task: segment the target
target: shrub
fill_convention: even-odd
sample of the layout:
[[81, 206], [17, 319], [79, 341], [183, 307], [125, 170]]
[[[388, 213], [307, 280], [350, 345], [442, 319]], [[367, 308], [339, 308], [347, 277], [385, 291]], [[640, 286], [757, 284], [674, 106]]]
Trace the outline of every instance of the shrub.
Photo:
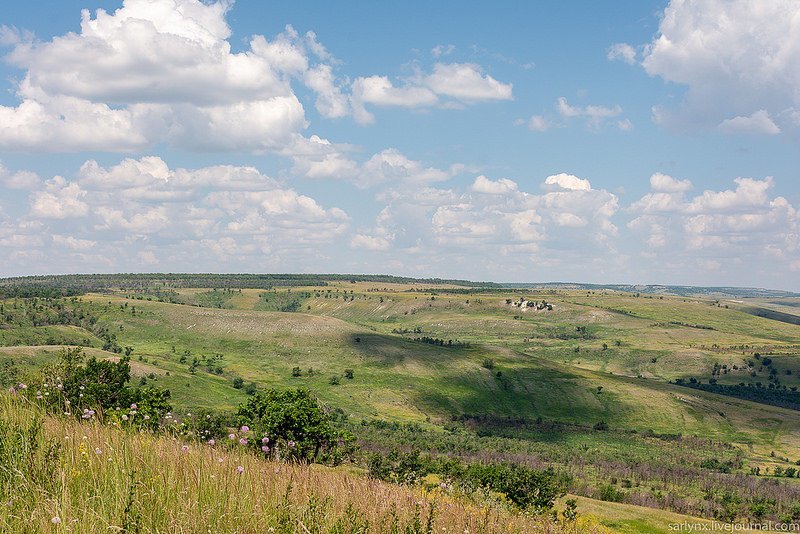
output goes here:
[[494, 360], [490, 358], [487, 358], [483, 360], [482, 365], [483, 368], [490, 370], [494, 369], [495, 365], [495, 364]]
[[344, 372], [344, 377], [348, 379], [353, 379], [354, 377], [354, 373], [353, 369], [345, 369]]
[[620, 491], [610, 484], [605, 484], [597, 487], [597, 498], [600, 500], [610, 502], [622, 502], [625, 496], [624, 492]]
[[237, 416], [238, 424], [248, 426], [255, 437], [250, 440], [250, 445], [258, 449], [262, 447], [261, 439], [266, 436], [269, 440], [270, 454], [286, 459], [303, 462], [317, 462], [338, 463], [351, 452], [350, 443], [354, 440], [350, 434], [335, 427], [332, 415], [305, 389], [281, 391], [271, 389], [267, 391], [258, 392], [238, 407]]

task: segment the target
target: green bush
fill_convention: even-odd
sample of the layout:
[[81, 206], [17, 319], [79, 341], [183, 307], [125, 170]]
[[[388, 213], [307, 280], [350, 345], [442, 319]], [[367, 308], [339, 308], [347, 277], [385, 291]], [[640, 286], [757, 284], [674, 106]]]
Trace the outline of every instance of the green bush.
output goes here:
[[[348, 432], [336, 428], [332, 414], [328, 412], [308, 390], [300, 389], [281, 391], [272, 389], [262, 392], [258, 392], [238, 407], [237, 420], [239, 425], [248, 427], [248, 444], [257, 449], [265, 446], [269, 448], [268, 455], [299, 462], [320, 462], [337, 464], [353, 451], [351, 445], [353, 438]], [[268, 442], [261, 443], [263, 438], [268, 438]]]

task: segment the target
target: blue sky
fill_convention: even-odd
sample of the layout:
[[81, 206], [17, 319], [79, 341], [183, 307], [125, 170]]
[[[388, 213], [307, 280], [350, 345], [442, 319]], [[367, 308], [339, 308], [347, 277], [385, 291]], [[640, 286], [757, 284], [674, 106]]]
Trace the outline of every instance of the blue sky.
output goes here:
[[157, 271], [385, 273], [505, 281], [556, 281], [757, 286], [800, 290], [800, 64], [800, 5], [793, 1], [698, 0], [612, 3], [425, 2], [269, 3], [247, 1], [216, 3], [187, 0], [69, 1], [14, 5], [0, 13], [1, 74], [0, 131], [0, 275], [81, 272]]

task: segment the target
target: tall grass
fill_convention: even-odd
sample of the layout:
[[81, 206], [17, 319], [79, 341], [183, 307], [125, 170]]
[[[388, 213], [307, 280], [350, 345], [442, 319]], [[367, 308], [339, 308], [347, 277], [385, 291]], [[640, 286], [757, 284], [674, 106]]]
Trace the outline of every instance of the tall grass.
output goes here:
[[525, 515], [498, 508], [482, 508], [446, 494], [446, 489], [429, 491], [379, 482], [340, 469], [269, 462], [233, 447], [181, 442], [171, 437], [121, 431], [95, 423], [48, 416], [21, 397], [0, 394], [0, 532], [136, 532], [345, 533], [380, 532], [412, 533], [435, 532], [527, 532], [598, 531], [585, 521], [566, 525], [546, 518]]

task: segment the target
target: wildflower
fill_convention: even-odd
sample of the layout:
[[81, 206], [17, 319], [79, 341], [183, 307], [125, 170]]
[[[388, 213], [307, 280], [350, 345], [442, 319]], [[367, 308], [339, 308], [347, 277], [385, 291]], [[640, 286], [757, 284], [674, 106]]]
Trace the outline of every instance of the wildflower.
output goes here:
[[218, 463], [220, 463], [220, 464], [224, 462], [224, 458], [220, 457], [219, 459], [218, 457]]
[[56, 516], [52, 518], [51, 521], [54, 525], [60, 524], [61, 523], [61, 519], [57, 516]]
[[236, 435], [232, 433], [228, 435], [229, 440], [234, 440], [236, 436], [234, 436]]
[[295, 447], [296, 443], [294, 441], [290, 440], [288, 443], [288, 446], [291, 448]]
[[145, 413], [144, 418], [145, 420], [149, 420], [150, 418], [150, 416], [146, 414]]
[[13, 387], [9, 387], [8, 391], [10, 394], [14, 394], [16, 391], [16, 389], [12, 386]]
[[184, 453], [189, 451], [189, 446], [187, 445], [183, 445], [181, 448], [182, 452], [184, 452]]
[[269, 438], [265, 436], [265, 437], [262, 438], [261, 442], [266, 445], [267, 444], [269, 443]]
[[136, 403], [132, 403], [130, 406], [131, 411], [132, 410], [136, 410], [138, 409], [138, 405]]
[[130, 418], [127, 415], [123, 414], [121, 418], [122, 418], [123, 421], [126, 421]]
[[102, 450], [99, 448], [95, 448], [95, 452], [97, 455], [101, 455], [102, 454]]
[[268, 453], [270, 449], [269, 448], [268, 446], [264, 445], [261, 448], [261, 449], [264, 453]]
[[86, 387], [82, 385], [78, 388], [81, 390], [84, 390], [85, 388]]
[[237, 473], [242, 474], [244, 471], [244, 467], [240, 465], [238, 466], [237, 467]]
[[244, 438], [240, 438], [239, 443], [242, 445], [246, 445], [248, 444], [248, 440], [247, 439], [243, 437]]
[[241, 428], [241, 432], [244, 433], [248, 432], [250, 430], [248, 426], [247, 425], [243, 425]]
[[215, 441], [213, 438], [208, 440], [208, 444], [211, 446], [214, 446], [215, 445]]
[[23, 383], [20, 383], [18, 386], [19, 389], [23, 389], [23, 390], [27, 388], [27, 385]]

